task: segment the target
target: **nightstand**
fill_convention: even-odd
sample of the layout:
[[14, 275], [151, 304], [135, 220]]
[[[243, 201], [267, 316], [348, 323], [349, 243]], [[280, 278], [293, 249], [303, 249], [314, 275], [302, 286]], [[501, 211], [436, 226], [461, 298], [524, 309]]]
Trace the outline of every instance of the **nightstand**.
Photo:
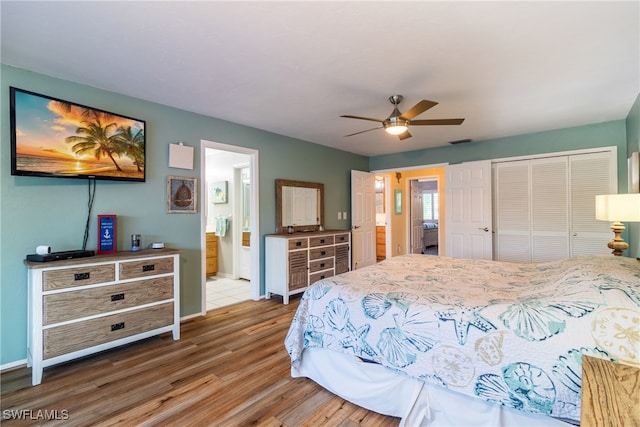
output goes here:
[[582, 356], [582, 374], [581, 427], [612, 426], [640, 426], [640, 369], [630, 366], [588, 356]]

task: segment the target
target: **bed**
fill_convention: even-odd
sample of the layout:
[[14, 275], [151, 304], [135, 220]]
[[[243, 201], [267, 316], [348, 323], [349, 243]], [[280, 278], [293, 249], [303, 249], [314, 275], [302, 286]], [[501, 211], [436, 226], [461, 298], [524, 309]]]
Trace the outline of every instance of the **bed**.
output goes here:
[[423, 221], [423, 246], [426, 250], [429, 246], [433, 246], [438, 245], [438, 223], [429, 221]]
[[285, 346], [290, 356], [292, 377], [309, 377], [334, 393], [367, 409], [401, 418], [400, 425], [578, 425], [580, 420], [581, 356], [585, 354], [640, 367], [640, 262], [634, 259], [607, 255], [579, 257], [538, 264], [524, 264], [409, 254], [392, 258], [371, 266], [316, 282], [304, 292], [286, 338]]

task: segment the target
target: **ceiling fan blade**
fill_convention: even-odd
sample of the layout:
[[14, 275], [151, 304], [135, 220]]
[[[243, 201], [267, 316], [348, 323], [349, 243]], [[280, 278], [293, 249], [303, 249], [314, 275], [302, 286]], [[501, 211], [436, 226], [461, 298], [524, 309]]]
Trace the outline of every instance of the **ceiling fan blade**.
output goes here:
[[425, 125], [458, 125], [462, 124], [465, 119], [463, 118], [458, 118], [456, 119], [438, 119], [416, 120], [409, 121], [411, 126], [418, 125], [416, 126]]
[[402, 140], [407, 139], [412, 137], [408, 130], [403, 133], [399, 135], [398, 136], [400, 140]]
[[367, 132], [378, 129], [382, 129], [383, 127], [381, 126], [379, 127], [373, 128], [358, 132], [346, 135], [343, 136], [346, 137], [347, 137], [356, 135]]
[[382, 123], [384, 120], [373, 118], [364, 117], [360, 116], [350, 115], [341, 115], [340, 117], [356, 119], [372, 121], [378, 122]]
[[414, 117], [433, 107], [439, 103], [427, 100], [422, 100], [407, 111], [402, 113], [401, 117], [405, 119], [410, 120]]

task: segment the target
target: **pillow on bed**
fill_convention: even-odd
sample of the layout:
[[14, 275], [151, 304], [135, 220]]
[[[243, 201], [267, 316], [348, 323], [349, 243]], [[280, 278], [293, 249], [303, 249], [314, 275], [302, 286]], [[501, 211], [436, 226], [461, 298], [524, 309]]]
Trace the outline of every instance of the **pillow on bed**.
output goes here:
[[423, 222], [423, 225], [424, 229], [437, 229], [438, 227], [438, 223], [428, 222]]

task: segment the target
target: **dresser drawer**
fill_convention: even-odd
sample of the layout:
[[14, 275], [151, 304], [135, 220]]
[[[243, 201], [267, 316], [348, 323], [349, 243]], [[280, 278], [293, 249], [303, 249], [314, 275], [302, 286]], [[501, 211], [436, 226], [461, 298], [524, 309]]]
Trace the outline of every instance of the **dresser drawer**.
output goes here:
[[309, 246], [312, 247], [324, 246], [329, 245], [333, 245], [334, 243], [334, 236], [332, 235], [327, 235], [329, 236], [325, 236], [311, 237], [309, 240]]
[[43, 272], [43, 290], [46, 291], [62, 289], [86, 285], [105, 283], [111, 282], [115, 280], [115, 264], [98, 265], [68, 268], [57, 270], [48, 270]]
[[349, 243], [350, 241], [350, 234], [348, 233], [342, 233], [344, 234], [339, 234], [335, 235], [335, 242], [336, 244], [341, 243]]
[[325, 259], [313, 261], [309, 262], [309, 271], [310, 273], [314, 273], [320, 271], [334, 268], [334, 259], [332, 258], [327, 258], [329, 259]]
[[170, 273], [174, 273], [173, 257], [166, 257], [164, 258], [157, 258], [138, 261], [124, 262], [120, 263], [120, 280], [142, 277]]
[[334, 276], [334, 270], [332, 269], [313, 274], [309, 276], [309, 284], [312, 284], [320, 280], [330, 277]]
[[43, 330], [43, 351], [45, 359], [80, 350], [162, 327], [172, 325], [174, 320], [174, 308], [173, 301], [163, 304], [123, 313], [115, 314], [47, 329]]
[[128, 308], [173, 298], [173, 276], [167, 276], [159, 278], [155, 278], [116, 285], [105, 286], [46, 295], [43, 298], [43, 324], [47, 325], [94, 315], [102, 314], [121, 309]]
[[302, 238], [298, 239], [289, 239], [288, 242], [288, 249], [291, 250], [300, 249], [304, 249], [308, 247], [308, 239], [306, 238]]
[[332, 257], [334, 256], [335, 250], [333, 246], [331, 247], [324, 247], [312, 249], [310, 249], [309, 254], [309, 258], [310, 260], [314, 260], [323, 258]]

